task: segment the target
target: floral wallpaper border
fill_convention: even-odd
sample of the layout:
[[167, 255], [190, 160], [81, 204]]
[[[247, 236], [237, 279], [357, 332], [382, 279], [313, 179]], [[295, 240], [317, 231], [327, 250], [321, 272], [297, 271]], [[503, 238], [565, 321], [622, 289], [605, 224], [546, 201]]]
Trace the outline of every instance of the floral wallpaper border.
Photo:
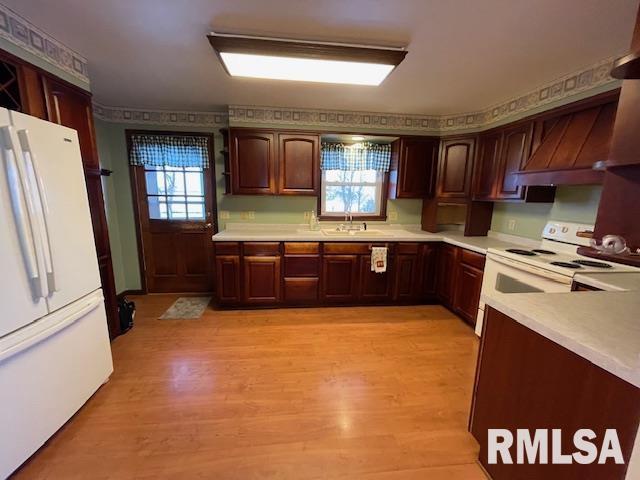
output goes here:
[[26, 50], [85, 83], [89, 84], [87, 60], [79, 54], [52, 37], [32, 24], [27, 20], [0, 3], [0, 36], [15, 45]]
[[238, 126], [285, 125], [306, 128], [314, 126], [346, 130], [351, 129], [361, 129], [396, 132], [439, 133], [485, 129], [499, 122], [505, 123], [509, 118], [525, 116], [528, 112], [553, 103], [559, 103], [578, 94], [586, 94], [590, 91], [612, 89], [621, 84], [609, 75], [613, 61], [618, 57], [611, 57], [587, 68], [564, 76], [541, 86], [530, 92], [489, 107], [481, 111], [454, 115], [438, 116], [294, 108], [230, 105], [228, 111], [206, 112], [172, 111], [115, 107], [94, 104], [94, 114], [104, 121], [155, 125], [198, 126]]

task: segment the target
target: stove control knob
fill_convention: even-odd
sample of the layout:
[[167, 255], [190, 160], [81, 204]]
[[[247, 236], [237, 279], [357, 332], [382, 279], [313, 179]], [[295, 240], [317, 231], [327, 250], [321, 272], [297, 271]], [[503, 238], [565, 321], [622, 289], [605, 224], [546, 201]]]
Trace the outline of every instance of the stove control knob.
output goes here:
[[567, 233], [569, 229], [567, 228], [569, 227], [564, 226], [566, 227], [562, 227], [562, 233]]
[[549, 233], [554, 234], [556, 233], [556, 229], [553, 227], [552, 226], [549, 230]]

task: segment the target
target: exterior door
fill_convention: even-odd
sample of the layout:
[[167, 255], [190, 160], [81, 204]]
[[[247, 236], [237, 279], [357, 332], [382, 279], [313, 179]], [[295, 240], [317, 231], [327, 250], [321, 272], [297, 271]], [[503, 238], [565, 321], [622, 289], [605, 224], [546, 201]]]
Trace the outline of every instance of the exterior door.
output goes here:
[[[211, 292], [213, 288], [213, 265], [211, 237], [217, 230], [214, 222], [216, 218], [213, 158], [213, 136], [197, 133], [189, 134], [208, 138], [209, 167], [131, 166], [137, 209], [139, 244], [145, 290], [150, 293]], [[128, 132], [129, 136], [133, 133], [155, 133], [151, 132]]]

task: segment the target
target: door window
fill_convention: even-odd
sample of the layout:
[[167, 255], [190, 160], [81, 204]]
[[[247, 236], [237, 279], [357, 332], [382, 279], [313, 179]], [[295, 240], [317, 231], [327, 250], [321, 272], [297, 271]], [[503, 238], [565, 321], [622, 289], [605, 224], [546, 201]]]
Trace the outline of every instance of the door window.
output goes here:
[[145, 174], [147, 201], [150, 219], [171, 220], [205, 220], [205, 214], [204, 170], [200, 167], [178, 167], [145, 165]]

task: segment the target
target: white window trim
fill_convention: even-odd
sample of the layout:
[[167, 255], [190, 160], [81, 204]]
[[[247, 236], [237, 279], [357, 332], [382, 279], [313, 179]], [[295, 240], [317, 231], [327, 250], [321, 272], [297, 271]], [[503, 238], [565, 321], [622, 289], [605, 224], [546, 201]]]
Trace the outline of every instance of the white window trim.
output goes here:
[[376, 172], [376, 182], [347, 182], [327, 181], [325, 177], [325, 172], [323, 169], [321, 176], [321, 202], [320, 215], [323, 217], [328, 217], [343, 218], [346, 212], [325, 212], [326, 186], [341, 186], [345, 185], [358, 186], [375, 186], [376, 210], [373, 212], [352, 212], [354, 217], [364, 217], [381, 216], [383, 198], [382, 189], [384, 182], [385, 172]]

